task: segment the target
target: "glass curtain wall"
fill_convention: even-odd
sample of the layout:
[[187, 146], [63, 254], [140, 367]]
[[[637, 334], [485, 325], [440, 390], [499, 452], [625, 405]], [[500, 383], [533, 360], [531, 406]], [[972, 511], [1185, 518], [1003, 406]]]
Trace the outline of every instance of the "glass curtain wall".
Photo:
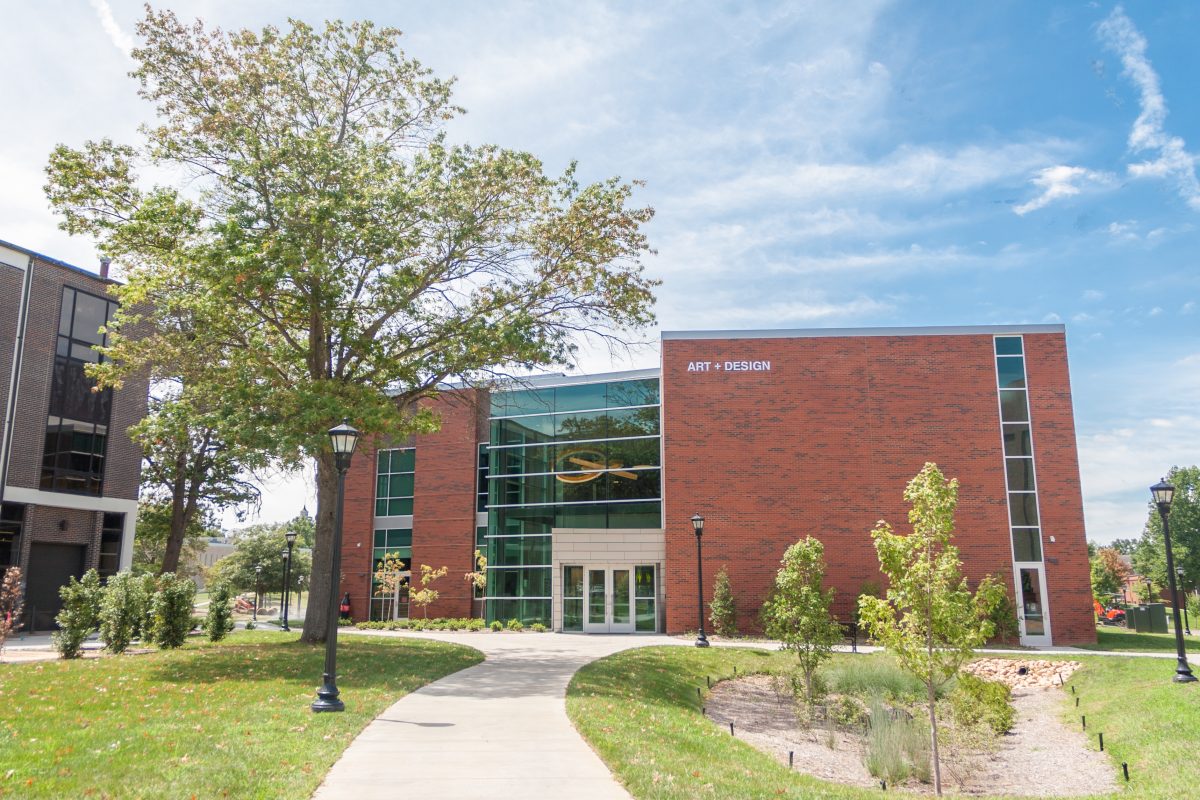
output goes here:
[[538, 621], [549, 624], [551, 599], [551, 533], [553, 528], [661, 528], [661, 457], [659, 422], [659, 379], [649, 378], [580, 384], [493, 393], [489, 448], [488, 537], [488, 619]]

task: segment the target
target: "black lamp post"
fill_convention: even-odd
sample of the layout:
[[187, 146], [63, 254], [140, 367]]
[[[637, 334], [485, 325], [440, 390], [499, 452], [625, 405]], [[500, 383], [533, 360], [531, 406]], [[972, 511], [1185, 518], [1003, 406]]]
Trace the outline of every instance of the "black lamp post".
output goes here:
[[1175, 489], [1176, 488], [1163, 480], [1150, 488], [1154, 502], [1158, 509], [1162, 521], [1165, 541], [1166, 568], [1172, 596], [1177, 600], [1174, 604], [1173, 613], [1177, 651], [1177, 664], [1174, 682], [1192, 682], [1198, 680], [1192, 673], [1187, 660], [1183, 635], [1183, 629], [1178, 602], [1176, 579], [1168, 521], [1168, 517]]
[[322, 687], [317, 691], [318, 699], [311, 704], [313, 712], [344, 711], [344, 704], [339, 698], [339, 692], [336, 685], [336, 650], [338, 623], [343, 508], [345, 477], [361, 432], [349, 425], [349, 419], [328, 431], [332, 446], [338, 476], [334, 533], [331, 556], [331, 570], [328, 597], [326, 652]]
[[291, 631], [288, 622], [290, 591], [290, 567], [292, 556], [292, 552], [297, 535], [294, 530], [290, 530], [285, 533], [285, 538], [287, 543], [287, 547], [283, 554], [284, 558], [283, 596], [282, 601], [282, 623], [281, 627], [283, 631]]
[[257, 610], [260, 602], [261, 594], [261, 575], [263, 567], [260, 563], [254, 567], [256, 575], [256, 593], [252, 617], [253, 621], [257, 622]]
[[1185, 591], [1181, 605], [1179, 593], [1183, 588], [1184, 570], [1182, 566], [1176, 566], [1176, 574], [1178, 581], [1176, 597], [1176, 604], [1182, 606], [1185, 634], [1189, 636], [1192, 634], [1188, 617], [1187, 601], [1187, 595]]
[[704, 517], [696, 513], [691, 519], [696, 537], [697, 549], [698, 583], [698, 601], [699, 633], [694, 646], [701, 647], [709, 647], [709, 642], [705, 634], [704, 623], [703, 598], [703, 578], [701, 552], [701, 545], [704, 523]]

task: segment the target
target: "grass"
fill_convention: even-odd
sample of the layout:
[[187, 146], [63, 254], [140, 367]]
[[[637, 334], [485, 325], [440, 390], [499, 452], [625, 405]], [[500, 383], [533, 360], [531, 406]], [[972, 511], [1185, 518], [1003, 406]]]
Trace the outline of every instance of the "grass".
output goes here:
[[[1103, 626], [1097, 628], [1097, 644], [1078, 645], [1083, 649], [1107, 651], [1150, 652], [1174, 652], [1177, 646], [1174, 633], [1163, 634], [1139, 633], [1118, 627]], [[1185, 636], [1184, 638], [1189, 657], [1200, 652], [1200, 636]]]
[[322, 671], [324, 647], [301, 644], [295, 634], [238, 631], [220, 644], [191, 642], [181, 650], [128, 656], [28, 664], [0, 664], [0, 797], [195, 798], [269, 798], [310, 796], [339, 755], [368, 722], [399, 697], [435, 679], [482, 661], [482, 653], [467, 647], [413, 639], [347, 637], [339, 641], [338, 682], [346, 712], [314, 715], [309, 708]]
[[[567, 710], [574, 724], [637, 800], [689, 800], [696, 797], [855, 800], [884, 797], [880, 792], [825, 782], [793, 771], [702, 717], [696, 687], [706, 687], [705, 676], [715, 679], [753, 672], [773, 671], [793, 665], [791, 654], [727, 648], [656, 647], [622, 652], [583, 667], [568, 687]], [[1194, 757], [1195, 742], [1200, 741], [1200, 684], [1172, 684], [1173, 662], [1158, 659], [1076, 656], [1085, 666], [1070, 679], [1082, 701], [1077, 713], [1068, 693], [1061, 695], [1064, 722], [1077, 726], [1079, 713], [1087, 714], [1089, 737], [1102, 730], [1115, 776], [1124, 760], [1130, 764], [1131, 780], [1128, 789], [1111, 795], [1122, 800], [1145, 800], [1191, 796], [1200, 779], [1200, 761]], [[878, 656], [837, 655], [831, 663], [834, 669], [850, 658], [872, 659]]]

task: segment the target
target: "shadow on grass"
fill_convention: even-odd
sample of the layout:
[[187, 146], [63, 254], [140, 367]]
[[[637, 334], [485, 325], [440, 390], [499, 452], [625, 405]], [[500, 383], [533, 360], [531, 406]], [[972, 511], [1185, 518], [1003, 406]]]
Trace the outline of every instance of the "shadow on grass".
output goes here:
[[[275, 639], [270, 641], [226, 644], [185, 649], [166, 654], [148, 669], [147, 678], [153, 681], [203, 684], [233, 679], [240, 682], [259, 681], [282, 681], [306, 686], [319, 684], [324, 665], [325, 646]], [[431, 672], [453, 671], [475, 663], [478, 659], [440, 643], [416, 640], [373, 642], [355, 640], [338, 642], [338, 681], [352, 681], [361, 688], [423, 685]]]

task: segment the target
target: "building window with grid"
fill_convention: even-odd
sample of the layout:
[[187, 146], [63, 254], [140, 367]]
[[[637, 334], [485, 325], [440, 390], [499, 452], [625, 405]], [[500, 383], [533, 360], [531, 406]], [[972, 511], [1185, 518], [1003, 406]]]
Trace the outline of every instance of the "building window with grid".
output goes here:
[[374, 531], [372, 569], [372, 583], [370, 620], [387, 620], [408, 618], [409, 598], [408, 592], [411, 578], [412, 529], [378, 529]]
[[85, 365], [103, 360], [94, 347], [106, 345], [106, 334], [101, 332], [111, 319], [117, 304], [69, 287], [64, 287], [53, 370], [49, 410], [45, 437], [40, 485], [43, 490], [77, 493], [98, 496], [102, 494], [108, 429], [111, 413], [112, 390], [94, 391], [95, 383], [85, 375]]
[[375, 517], [381, 517], [413, 515], [413, 505], [415, 465], [415, 448], [401, 448], [397, 449], [379, 450], [377, 460], [377, 483], [375, 507]]

